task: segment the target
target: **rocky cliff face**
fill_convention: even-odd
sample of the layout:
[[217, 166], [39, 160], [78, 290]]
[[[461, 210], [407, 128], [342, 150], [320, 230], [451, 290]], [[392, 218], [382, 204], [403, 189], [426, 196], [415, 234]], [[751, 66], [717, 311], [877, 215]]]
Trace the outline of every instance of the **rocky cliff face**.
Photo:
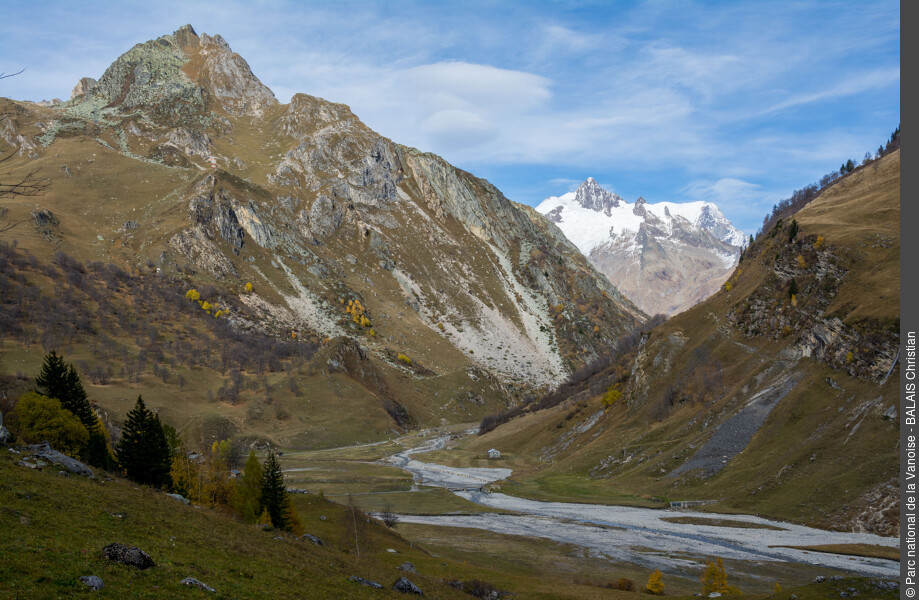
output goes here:
[[[609, 345], [646, 316], [593, 268], [559, 230], [536, 213], [509, 201], [494, 186], [431, 155], [397, 144], [371, 131], [345, 106], [299, 93], [283, 106], [220, 36], [199, 35], [188, 25], [169, 35], [137, 45], [116, 60], [97, 81], [81, 79], [70, 101], [54, 109], [30, 108], [5, 125], [7, 137], [21, 136], [34, 145], [33, 160], [54, 164], [67, 155], [75, 177], [55, 182], [54, 194], [74, 193], [95, 209], [98, 226], [93, 235], [113, 241], [99, 252], [128, 262], [153, 259], [163, 272], [238, 290], [251, 281], [257, 291], [242, 298], [262, 319], [253, 325], [290, 335], [349, 336], [382, 361], [399, 353], [423, 362], [434, 375], [457, 372], [472, 366], [486, 369], [510, 384], [538, 387], [550, 385]], [[134, 227], [121, 227], [129, 214]], [[66, 224], [67, 211], [55, 210]]]
[[[756, 239], [718, 293], [642, 336], [626, 354], [596, 365], [554, 408], [536, 411], [504, 432], [499, 427], [476, 442], [476, 450], [518, 443], [543, 466], [519, 479], [540, 489], [570, 481], [573, 472], [590, 481], [578, 493], [593, 490], [599, 500], [611, 493], [647, 494], [675, 499], [712, 499], [718, 511], [738, 510], [834, 528], [895, 535], [897, 531], [898, 400], [900, 175], [899, 152], [893, 152], [826, 188], [815, 200]], [[640, 226], [650, 228], [656, 222], [643, 214]]]
[[600, 186], [589, 177], [575, 192], [547, 199], [536, 208], [555, 223], [614, 285], [648, 314], [674, 314], [687, 309], [713, 294], [725, 280], [736, 263], [744, 237], [721, 213], [715, 205], [705, 202], [681, 204], [668, 203], [650, 204], [641, 197], [632, 205]]

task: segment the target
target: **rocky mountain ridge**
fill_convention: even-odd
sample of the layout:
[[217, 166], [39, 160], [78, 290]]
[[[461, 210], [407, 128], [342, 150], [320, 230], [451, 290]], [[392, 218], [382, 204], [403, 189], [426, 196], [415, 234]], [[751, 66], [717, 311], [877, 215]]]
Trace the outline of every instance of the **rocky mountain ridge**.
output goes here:
[[[53, 184], [40, 203], [57, 221], [42, 235], [24, 232], [16, 236], [40, 257], [63, 247], [81, 259], [135, 266], [154, 264], [160, 274], [191, 288], [212, 283], [225, 294], [237, 294], [252, 314], [222, 316], [240, 327], [253, 327], [295, 339], [352, 337], [384, 368], [419, 379], [487, 370], [511, 390], [545, 388], [597, 355], [646, 316], [600, 275], [556, 228], [536, 212], [508, 200], [494, 186], [452, 166], [439, 157], [397, 144], [371, 131], [345, 106], [300, 93], [282, 105], [220, 36], [199, 35], [188, 25], [172, 34], [137, 45], [116, 60], [97, 81], [81, 79], [70, 101], [52, 107], [2, 100], [7, 113], [0, 135], [19, 151], [13, 169], [39, 169]], [[35, 203], [10, 203], [11, 217], [28, 217]], [[426, 371], [408, 369], [396, 355], [424, 365]]]
[[717, 294], [641, 336], [627, 352], [590, 366], [570, 381], [561, 397], [550, 396], [481, 437], [468, 447], [473, 452], [506, 447], [532, 459], [533, 468], [514, 482], [538, 497], [543, 489], [566, 490], [577, 485], [578, 497], [593, 495], [599, 502], [615, 493], [631, 499], [710, 500], [714, 512], [741, 511], [832, 528], [895, 535], [898, 529], [898, 365], [900, 297], [900, 155], [897, 149], [828, 186], [798, 212], [778, 221], [757, 237]]
[[612, 283], [648, 314], [681, 312], [714, 293], [730, 273], [745, 242], [744, 235], [731, 224], [714, 204], [707, 202], [675, 203], [665, 202], [650, 204], [641, 196], [631, 205], [618, 195], [603, 189], [593, 178], [589, 178], [573, 192], [544, 200], [536, 209], [556, 224]]

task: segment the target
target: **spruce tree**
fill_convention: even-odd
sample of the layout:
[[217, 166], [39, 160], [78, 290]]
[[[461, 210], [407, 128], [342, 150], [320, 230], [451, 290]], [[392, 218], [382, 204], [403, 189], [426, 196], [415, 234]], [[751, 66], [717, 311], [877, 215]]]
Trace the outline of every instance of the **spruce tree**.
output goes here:
[[54, 398], [59, 400], [64, 408], [68, 408], [64, 401], [66, 395], [68, 369], [62, 357], [58, 356], [53, 349], [45, 358], [42, 368], [36, 380], [36, 391], [40, 394], [50, 398]]
[[41, 371], [36, 380], [36, 390], [46, 396], [59, 400], [63, 408], [75, 415], [89, 432], [89, 440], [80, 457], [92, 466], [108, 469], [112, 468], [114, 461], [108, 448], [104, 426], [92, 409], [78, 373], [72, 363], [68, 364], [52, 350], [46, 357]]
[[235, 489], [234, 508], [245, 522], [255, 522], [260, 516], [262, 509], [260, 501], [263, 474], [261, 465], [256, 456], [254, 451], [251, 451], [245, 464], [243, 473]]
[[138, 483], [161, 487], [168, 487], [170, 483], [171, 456], [168, 443], [158, 416], [147, 408], [139, 395], [135, 406], [128, 414], [123, 427], [123, 434], [117, 450], [117, 460], [128, 478]]
[[794, 241], [799, 231], [799, 226], [794, 218], [789, 229], [789, 242]]
[[272, 524], [275, 528], [286, 530], [290, 528], [292, 524], [288, 522], [288, 516], [290, 511], [289, 500], [284, 483], [282, 470], [274, 452], [270, 452], [265, 462], [262, 475], [260, 504], [267, 513]]

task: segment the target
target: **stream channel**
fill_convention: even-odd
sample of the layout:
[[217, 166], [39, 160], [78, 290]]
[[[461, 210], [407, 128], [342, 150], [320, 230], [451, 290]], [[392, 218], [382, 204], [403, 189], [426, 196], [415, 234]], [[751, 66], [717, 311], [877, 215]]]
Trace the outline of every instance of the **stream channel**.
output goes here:
[[[810, 546], [830, 544], [864, 544], [898, 547], [899, 539], [864, 533], [836, 532], [770, 520], [750, 515], [705, 513], [682, 510], [677, 511], [623, 506], [537, 501], [481, 490], [486, 484], [509, 477], [513, 470], [504, 468], [456, 468], [416, 460], [415, 455], [443, 448], [448, 438], [441, 437], [391, 456], [387, 462], [411, 473], [417, 485], [444, 487], [463, 498], [498, 511], [512, 511], [519, 514], [486, 513], [471, 515], [399, 515], [400, 522], [480, 529], [497, 533], [545, 538], [587, 548], [591, 554], [667, 571], [698, 570], [701, 561], [711, 556], [757, 563], [768, 562], [800, 563], [836, 569], [865, 576], [899, 578], [899, 562], [890, 560], [793, 549], [788, 546]], [[673, 523], [663, 519], [675, 517], [721, 518], [780, 528], [776, 529], [732, 527]]]

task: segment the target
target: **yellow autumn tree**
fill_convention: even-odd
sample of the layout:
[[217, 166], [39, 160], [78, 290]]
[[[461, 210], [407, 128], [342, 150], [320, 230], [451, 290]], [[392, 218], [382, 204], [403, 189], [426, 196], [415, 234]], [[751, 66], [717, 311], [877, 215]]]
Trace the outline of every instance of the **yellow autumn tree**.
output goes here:
[[229, 506], [233, 495], [234, 482], [230, 480], [227, 465], [230, 452], [230, 440], [223, 440], [212, 444], [206, 465], [206, 471], [202, 487], [201, 498], [202, 502], [214, 507]]
[[657, 569], [649, 575], [648, 583], [646, 584], [645, 588], [648, 593], [658, 595], [662, 595], [665, 589], [662, 580], [662, 572]]
[[705, 569], [700, 578], [702, 585], [702, 595], [707, 596], [712, 593], [716, 592], [725, 595], [729, 595], [740, 594], [740, 590], [734, 586], [730, 586], [727, 582], [726, 570], [722, 558], [718, 557], [715, 561], [707, 561]]
[[199, 301], [201, 297], [199, 292], [195, 289], [191, 289], [186, 292], [185, 297], [190, 300]]
[[253, 291], [253, 287], [251, 282], [247, 282], [245, 285], [245, 289], [244, 287], [246, 293], [250, 293]]
[[616, 402], [621, 399], [622, 393], [621, 391], [617, 389], [615, 385], [609, 387], [607, 391], [603, 397], [603, 402], [606, 407], [612, 406]]

